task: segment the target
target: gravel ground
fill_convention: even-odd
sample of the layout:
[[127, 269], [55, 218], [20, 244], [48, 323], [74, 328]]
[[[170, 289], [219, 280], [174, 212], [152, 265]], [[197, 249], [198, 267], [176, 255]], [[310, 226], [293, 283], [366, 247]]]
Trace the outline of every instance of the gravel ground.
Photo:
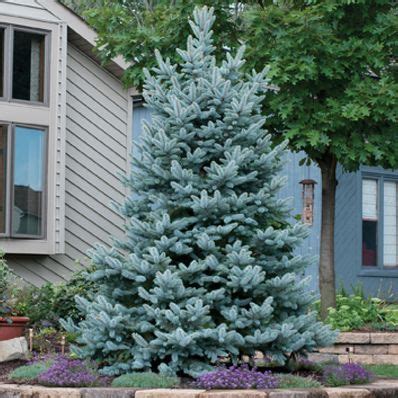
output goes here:
[[8, 379], [8, 374], [14, 369], [25, 364], [27, 362], [23, 360], [15, 360], [13, 361], [4, 362], [0, 363], [0, 382], [6, 382]]

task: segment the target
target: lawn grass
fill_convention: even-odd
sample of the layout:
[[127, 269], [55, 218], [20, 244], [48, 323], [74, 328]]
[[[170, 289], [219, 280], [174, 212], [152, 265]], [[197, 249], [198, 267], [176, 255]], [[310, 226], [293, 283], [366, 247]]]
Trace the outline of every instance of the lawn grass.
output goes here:
[[376, 376], [380, 377], [397, 378], [398, 378], [398, 365], [385, 364], [382, 364], [378, 365], [366, 365], [365, 368], [370, 371]]

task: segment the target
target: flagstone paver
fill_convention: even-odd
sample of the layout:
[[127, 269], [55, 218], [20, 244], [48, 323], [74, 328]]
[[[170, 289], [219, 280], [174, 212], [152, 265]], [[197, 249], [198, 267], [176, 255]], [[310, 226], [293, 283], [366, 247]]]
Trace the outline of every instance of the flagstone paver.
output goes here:
[[199, 395], [199, 398], [268, 398], [269, 394], [268, 392], [253, 390], [232, 390], [230, 391], [221, 390], [217, 391], [207, 391]]
[[371, 396], [371, 392], [368, 390], [364, 388], [359, 389], [353, 388], [324, 388], [327, 393], [329, 398], [372, 398]]
[[207, 390], [194, 390], [162, 389], [156, 389], [152, 390], [147, 390], [137, 391], [134, 398], [199, 398], [201, 393], [205, 392]]

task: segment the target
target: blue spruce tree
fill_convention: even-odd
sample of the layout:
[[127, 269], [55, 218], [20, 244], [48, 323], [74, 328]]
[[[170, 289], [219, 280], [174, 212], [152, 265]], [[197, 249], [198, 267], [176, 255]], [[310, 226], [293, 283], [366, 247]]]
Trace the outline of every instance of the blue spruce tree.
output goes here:
[[254, 73], [247, 77], [242, 71], [244, 48], [240, 49], [234, 57], [227, 52], [222, 64], [217, 63], [213, 53], [212, 39], [213, 9], [202, 8], [195, 11], [191, 26], [194, 37], [189, 37], [186, 50], [177, 50], [181, 58], [180, 64], [172, 65], [157, 52], [158, 67], [150, 74], [147, 70], [144, 97], [152, 112], [152, 124], [144, 124], [139, 157], [133, 159], [131, 174], [125, 181], [131, 192], [119, 210], [127, 218], [125, 239], [109, 249], [98, 245], [92, 253], [92, 260], [97, 269], [87, 277], [99, 285], [100, 293], [93, 301], [76, 298], [84, 319], [77, 325], [64, 321], [65, 328], [78, 331], [80, 347], [74, 349], [79, 356], [95, 358], [104, 363], [103, 374], [114, 375], [130, 371], [152, 370], [167, 374], [183, 373], [195, 376], [212, 367], [220, 357], [229, 356], [233, 362], [258, 350], [282, 364], [293, 354], [305, 352], [332, 343], [334, 336], [330, 329], [319, 322], [309, 308], [314, 299], [308, 288], [308, 281], [300, 277], [309, 260], [295, 255], [293, 251], [307, 235], [306, 227], [299, 223], [289, 225], [289, 202], [278, 197], [278, 192], [286, 180], [279, 175], [286, 145], [272, 146], [270, 139], [262, 127], [266, 119], [261, 114], [262, 95], [267, 87], [266, 73]]

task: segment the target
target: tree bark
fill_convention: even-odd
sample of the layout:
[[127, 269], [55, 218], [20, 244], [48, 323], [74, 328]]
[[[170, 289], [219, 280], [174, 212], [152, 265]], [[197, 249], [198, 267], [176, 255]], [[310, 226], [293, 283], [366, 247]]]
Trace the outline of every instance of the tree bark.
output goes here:
[[318, 162], [321, 169], [322, 181], [322, 209], [321, 232], [319, 271], [319, 285], [321, 300], [321, 318], [326, 319], [328, 312], [328, 308], [336, 306], [335, 274], [334, 263], [334, 237], [335, 215], [335, 199], [337, 183], [336, 178], [336, 167], [337, 163], [334, 157], [331, 156]]

